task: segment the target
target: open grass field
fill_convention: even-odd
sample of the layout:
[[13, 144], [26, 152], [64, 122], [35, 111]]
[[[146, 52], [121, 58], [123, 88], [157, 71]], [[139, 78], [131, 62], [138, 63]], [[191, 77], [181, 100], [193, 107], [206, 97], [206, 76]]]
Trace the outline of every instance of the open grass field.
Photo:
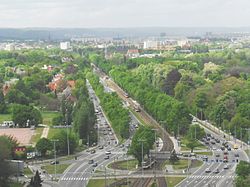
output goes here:
[[57, 116], [58, 114], [58, 112], [44, 111], [43, 113], [42, 111], [43, 123], [44, 125], [48, 125], [51, 126], [52, 124], [52, 122], [53, 118]]
[[4, 123], [2, 122], [5, 121], [11, 121], [12, 119], [12, 118], [11, 114], [0, 114], [0, 124]]

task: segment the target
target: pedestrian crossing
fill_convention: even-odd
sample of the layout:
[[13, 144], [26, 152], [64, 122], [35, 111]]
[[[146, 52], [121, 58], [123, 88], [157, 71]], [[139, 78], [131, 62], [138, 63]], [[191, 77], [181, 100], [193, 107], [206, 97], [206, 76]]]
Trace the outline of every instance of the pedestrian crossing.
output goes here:
[[80, 177], [63, 177], [59, 180], [64, 181], [84, 181], [88, 180], [88, 178]]
[[230, 176], [216, 175], [192, 175], [187, 178], [196, 179], [194, 178], [199, 179], [211, 179], [211, 178], [215, 179], [226, 178], [235, 178], [235, 175]]

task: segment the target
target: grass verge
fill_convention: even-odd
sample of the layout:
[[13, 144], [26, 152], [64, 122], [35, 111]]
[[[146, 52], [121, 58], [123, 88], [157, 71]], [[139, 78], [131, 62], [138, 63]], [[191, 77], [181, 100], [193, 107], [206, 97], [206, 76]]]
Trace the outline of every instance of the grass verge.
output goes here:
[[186, 178], [184, 177], [166, 177], [165, 180], [166, 178], [167, 186], [170, 187], [174, 187], [175, 186], [183, 180]]
[[[58, 174], [62, 174], [71, 164], [58, 164], [56, 167], [57, 170], [56, 170]], [[44, 166], [40, 167], [48, 172], [46, 173], [52, 174], [54, 173], [55, 165], [46, 165]]]
[[24, 168], [24, 175], [33, 175], [32, 171], [27, 167], [28, 168]]
[[193, 151], [198, 155], [202, 155], [211, 156], [214, 154], [210, 151], [206, 152], [197, 152]]
[[40, 139], [44, 128], [40, 127], [37, 127], [34, 134], [31, 139], [31, 142], [32, 144], [35, 143]]
[[126, 161], [121, 161], [113, 162], [108, 165], [108, 167], [114, 169], [127, 170], [128, 167], [128, 170], [132, 170], [136, 169], [136, 165], [138, 165], [138, 161], [134, 159]]
[[[89, 181], [89, 182], [87, 186], [88, 187], [105, 187], [105, 179], [92, 179], [90, 180]], [[106, 182], [107, 186], [110, 186], [108, 185], [112, 183], [116, 180], [113, 179], [109, 180], [111, 179], [107, 179]]]

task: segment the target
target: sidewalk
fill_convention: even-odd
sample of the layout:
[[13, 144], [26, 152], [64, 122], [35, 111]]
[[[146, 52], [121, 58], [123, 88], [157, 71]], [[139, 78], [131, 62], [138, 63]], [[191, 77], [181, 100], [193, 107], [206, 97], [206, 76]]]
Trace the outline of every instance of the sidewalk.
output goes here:
[[49, 130], [49, 126], [46, 126], [43, 130], [43, 132], [41, 136], [41, 138], [47, 138], [48, 136]]

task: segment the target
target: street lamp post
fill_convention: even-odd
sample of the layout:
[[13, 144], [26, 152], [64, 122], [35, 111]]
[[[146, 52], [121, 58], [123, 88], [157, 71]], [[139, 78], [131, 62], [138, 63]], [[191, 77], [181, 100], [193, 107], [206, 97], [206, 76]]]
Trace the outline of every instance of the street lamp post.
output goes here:
[[68, 125], [68, 110], [66, 107], [66, 120], [65, 124], [67, 129], [67, 145], [68, 157], [70, 155], [70, 151], [69, 138]]
[[151, 129], [154, 131], [155, 135], [154, 139], [155, 137], [155, 150], [154, 163], [154, 181], [156, 184], [156, 150], [157, 152], [156, 148], [157, 150], [156, 136], [156, 131], [159, 129]]
[[55, 147], [56, 143], [57, 142], [60, 140], [56, 139], [52, 139], [51, 141], [53, 142], [54, 148], [54, 158], [55, 162], [54, 160], [55, 164], [54, 162], [55, 166], [54, 168], [55, 180], [56, 178], [56, 164], [57, 166], [56, 157], [56, 145]]

